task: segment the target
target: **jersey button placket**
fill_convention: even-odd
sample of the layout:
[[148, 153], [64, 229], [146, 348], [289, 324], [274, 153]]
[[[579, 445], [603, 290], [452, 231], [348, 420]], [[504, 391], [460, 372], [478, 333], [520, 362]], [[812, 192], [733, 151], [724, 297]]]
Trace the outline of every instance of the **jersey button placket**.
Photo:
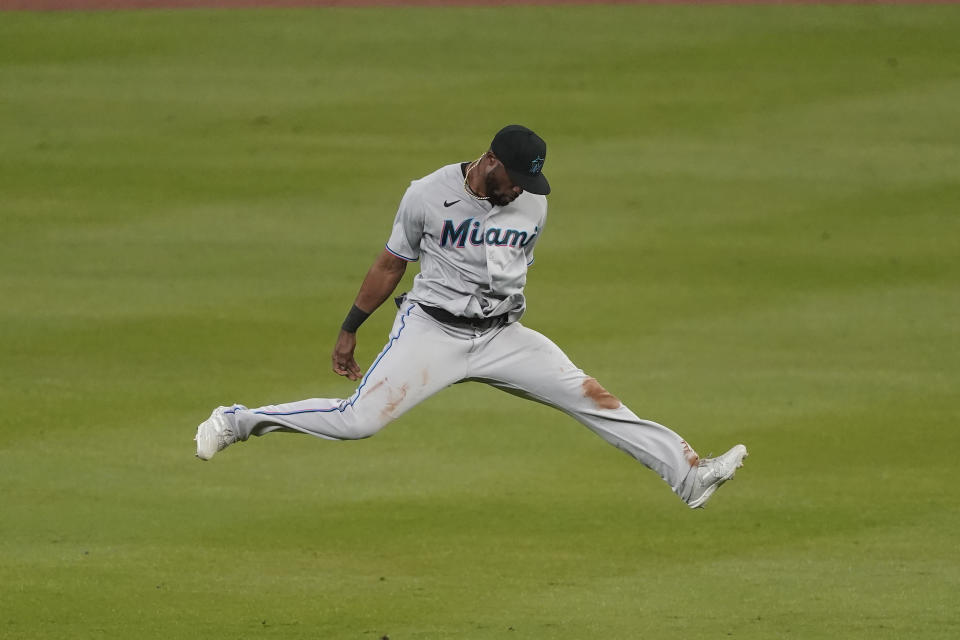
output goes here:
[[[490, 246], [486, 241], [486, 236], [489, 220], [493, 212], [493, 210], [483, 218], [480, 229], [482, 233], [481, 238], [483, 242], [484, 260], [484, 264], [486, 276], [486, 286], [488, 291], [492, 291], [492, 277], [490, 269]], [[477, 327], [474, 327], [474, 340], [475, 346], [478, 344], [481, 333]]]
[[495, 207], [488, 215], [484, 217], [481, 227], [485, 260], [485, 266], [488, 290], [493, 290], [493, 276], [491, 268], [491, 264], [493, 256], [493, 247], [487, 242], [486, 237], [487, 231], [490, 224], [490, 219], [500, 210]]

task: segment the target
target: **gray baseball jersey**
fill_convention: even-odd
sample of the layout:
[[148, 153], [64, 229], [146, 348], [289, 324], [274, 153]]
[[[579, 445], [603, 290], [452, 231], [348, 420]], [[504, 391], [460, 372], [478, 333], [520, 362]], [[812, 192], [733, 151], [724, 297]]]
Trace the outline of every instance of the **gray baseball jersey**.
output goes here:
[[546, 221], [547, 201], [545, 196], [525, 192], [503, 208], [471, 197], [464, 188], [463, 164], [451, 164], [411, 183], [400, 203], [386, 249], [406, 261], [421, 261], [420, 271], [408, 296], [408, 300], [440, 308], [462, 317], [484, 317], [506, 315], [510, 322], [518, 320], [525, 310], [524, 290], [528, 265], [532, 264], [534, 247]]

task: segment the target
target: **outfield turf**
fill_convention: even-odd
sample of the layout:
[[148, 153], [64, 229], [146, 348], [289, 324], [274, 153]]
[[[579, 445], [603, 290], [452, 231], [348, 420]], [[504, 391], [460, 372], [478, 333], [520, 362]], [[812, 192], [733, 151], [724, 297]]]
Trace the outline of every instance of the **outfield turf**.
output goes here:
[[[0, 600], [0, 638], [438, 638], [960, 638], [960, 510], [955, 456], [960, 445], [960, 126], [960, 7], [603, 7], [135, 12], [0, 14]], [[329, 372], [329, 349], [367, 267], [385, 240], [406, 182], [443, 164], [478, 157], [499, 125], [517, 121], [548, 139], [551, 216], [529, 277], [527, 324], [544, 332], [639, 415], [673, 426], [704, 455], [744, 441], [752, 452], [745, 468], [701, 512], [687, 510], [658, 478], [562, 414], [474, 384], [449, 388], [366, 442], [334, 443], [287, 435], [253, 439], [203, 464], [192, 457], [194, 427], [219, 403], [259, 404], [351, 394], [353, 385]], [[360, 332], [359, 358], [365, 367], [381, 347], [392, 316], [383, 309]]]

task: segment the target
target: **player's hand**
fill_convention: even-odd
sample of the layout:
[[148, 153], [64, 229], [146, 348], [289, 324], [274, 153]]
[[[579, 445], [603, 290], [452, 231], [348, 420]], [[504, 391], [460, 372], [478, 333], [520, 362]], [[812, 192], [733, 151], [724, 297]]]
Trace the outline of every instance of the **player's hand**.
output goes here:
[[353, 381], [359, 380], [363, 373], [355, 360], [354, 355], [356, 344], [356, 334], [341, 330], [334, 348], [332, 355], [332, 367], [334, 372], [339, 375], [344, 376]]

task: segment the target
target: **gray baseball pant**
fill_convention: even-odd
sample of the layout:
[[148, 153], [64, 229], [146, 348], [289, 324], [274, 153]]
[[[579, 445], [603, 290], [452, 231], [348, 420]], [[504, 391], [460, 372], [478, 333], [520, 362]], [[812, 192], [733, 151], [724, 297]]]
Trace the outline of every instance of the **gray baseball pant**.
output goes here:
[[313, 399], [249, 409], [238, 404], [226, 411], [227, 418], [233, 421], [239, 441], [277, 431], [298, 432], [332, 440], [351, 440], [369, 437], [425, 399], [452, 384], [464, 381], [480, 381], [521, 397], [543, 403], [567, 413], [604, 439], [659, 474], [682, 499], [690, 495], [699, 457], [679, 435], [661, 424], [641, 419], [574, 364], [551, 340], [517, 322], [479, 331], [438, 322], [413, 303], [407, 303], [398, 311], [388, 342], [364, 376], [354, 394], [348, 399]]

